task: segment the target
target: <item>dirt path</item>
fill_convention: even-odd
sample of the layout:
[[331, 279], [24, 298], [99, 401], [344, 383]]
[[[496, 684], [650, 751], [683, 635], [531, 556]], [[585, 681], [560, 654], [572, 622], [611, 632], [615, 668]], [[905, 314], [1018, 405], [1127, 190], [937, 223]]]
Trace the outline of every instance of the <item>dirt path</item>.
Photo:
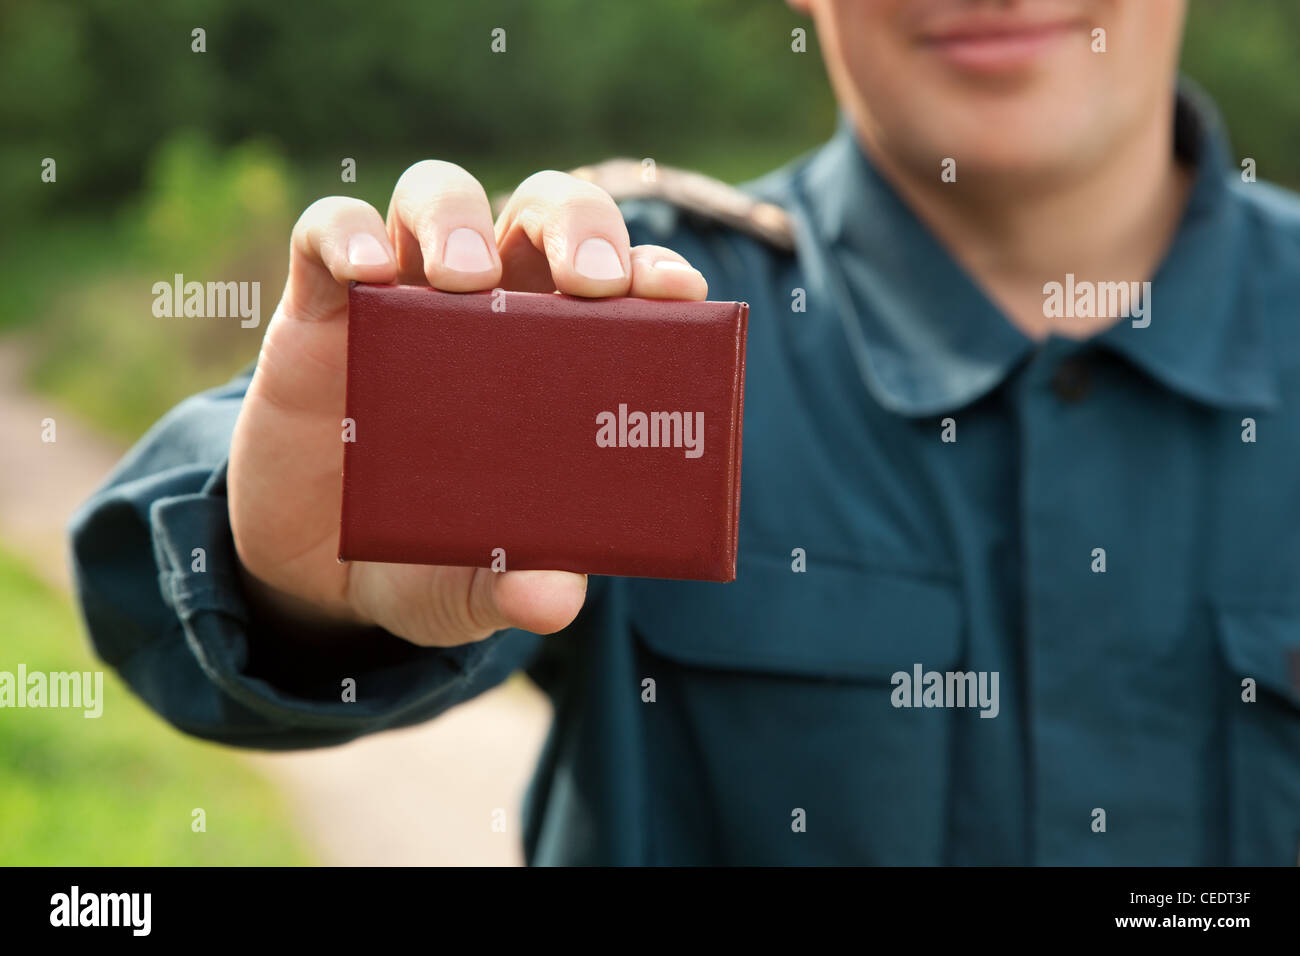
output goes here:
[[[25, 364], [23, 350], [12, 342], [0, 341], [0, 456], [0, 537], [16, 552], [27, 558], [39, 575], [66, 592], [72, 586], [66, 563], [65, 525], [75, 507], [86, 499], [124, 450], [88, 430], [43, 399], [26, 394], [21, 386]], [[42, 442], [43, 421], [53, 418], [55, 442]]]
[[[505, 865], [521, 863], [519, 803], [549, 721], [549, 703], [534, 687], [518, 679], [424, 726], [378, 735], [338, 748], [289, 754], [251, 755], [247, 758], [285, 792], [303, 836], [322, 863], [342, 865]], [[65, 559], [65, 526], [72, 511], [86, 499], [124, 450], [22, 387], [25, 351], [11, 340], [0, 343], [0, 541], [27, 558], [42, 577], [66, 592], [71, 586]], [[42, 442], [42, 421], [48, 417], [56, 421], [56, 442]], [[505, 809], [506, 833], [493, 831], [494, 810]]]

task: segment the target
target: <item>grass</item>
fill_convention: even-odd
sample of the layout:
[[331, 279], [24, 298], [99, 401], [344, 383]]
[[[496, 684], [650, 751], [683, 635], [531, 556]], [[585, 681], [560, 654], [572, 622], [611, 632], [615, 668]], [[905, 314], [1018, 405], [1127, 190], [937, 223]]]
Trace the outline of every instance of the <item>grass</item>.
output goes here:
[[[285, 808], [272, 788], [228, 750], [183, 737], [154, 716], [110, 673], [105, 673], [103, 715], [89, 720], [80, 709], [0, 709], [0, 865], [299, 865], [312, 862], [298, 841]], [[103, 665], [94, 659], [81, 638], [81, 626], [68, 601], [38, 581], [13, 555], [0, 550], [0, 669], [14, 674], [21, 662], [31, 672], [101, 670]], [[192, 810], [205, 810], [207, 832], [192, 832]]]

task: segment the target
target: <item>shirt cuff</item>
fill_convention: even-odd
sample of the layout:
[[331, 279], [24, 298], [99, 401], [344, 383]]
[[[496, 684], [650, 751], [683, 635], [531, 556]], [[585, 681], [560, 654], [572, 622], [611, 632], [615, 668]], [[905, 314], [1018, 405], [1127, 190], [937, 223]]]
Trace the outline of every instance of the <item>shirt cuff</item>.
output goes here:
[[405, 642], [378, 628], [358, 632], [357, 641], [341, 646], [322, 642], [319, 652], [301, 653], [302, 645], [311, 646], [311, 633], [292, 635], [291, 643], [301, 660], [301, 670], [291, 689], [257, 671], [257, 659], [288, 637], [260, 625], [243, 591], [230, 530], [223, 464], [200, 492], [160, 498], [150, 506], [150, 523], [162, 600], [176, 614], [188, 646], [205, 675], [229, 697], [275, 724], [343, 733], [348, 737], [420, 721], [473, 694], [476, 675], [491, 661], [503, 635], [452, 648], [424, 648]]

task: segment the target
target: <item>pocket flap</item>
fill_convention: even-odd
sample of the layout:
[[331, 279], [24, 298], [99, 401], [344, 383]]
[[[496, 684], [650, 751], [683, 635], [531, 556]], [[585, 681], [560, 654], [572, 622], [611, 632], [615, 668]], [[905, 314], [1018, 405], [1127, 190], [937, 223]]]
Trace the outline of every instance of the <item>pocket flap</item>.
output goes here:
[[648, 647], [661, 656], [691, 665], [832, 679], [888, 680], [897, 671], [911, 672], [915, 663], [934, 670], [954, 670], [961, 655], [962, 616], [956, 587], [940, 579], [841, 565], [811, 564], [806, 572], [794, 573], [787, 563], [742, 554], [736, 582], [728, 584], [681, 581], [629, 580], [630, 613], [634, 628]]
[[1221, 608], [1217, 612], [1219, 634], [1224, 656], [1228, 664], [1239, 676], [1254, 678], [1257, 683], [1283, 698], [1295, 707], [1300, 708], [1300, 610]]

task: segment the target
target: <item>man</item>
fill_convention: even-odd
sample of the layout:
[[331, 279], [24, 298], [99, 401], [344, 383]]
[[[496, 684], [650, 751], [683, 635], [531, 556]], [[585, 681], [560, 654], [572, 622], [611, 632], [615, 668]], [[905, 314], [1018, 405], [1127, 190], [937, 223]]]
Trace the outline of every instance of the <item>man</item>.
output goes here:
[[[80, 596], [98, 650], [167, 720], [198, 736], [256, 748], [317, 747], [430, 718], [525, 666], [554, 699], [557, 718], [528, 801], [525, 846], [531, 863], [1294, 864], [1300, 844], [1300, 508], [1299, 206], [1291, 196], [1241, 177], [1210, 108], [1174, 86], [1184, 4], [1139, 0], [1020, 2], [799, 0], [814, 18], [845, 119], [827, 146], [751, 188], [762, 203], [730, 218], [649, 199], [622, 208], [588, 180], [546, 171], [524, 181], [494, 224], [485, 194], [468, 172], [445, 162], [417, 163], [397, 183], [386, 219], [356, 199], [321, 199], [293, 230], [290, 276], [252, 376], [187, 401], [157, 425], [73, 522]], [[423, 283], [454, 292], [502, 287], [588, 296], [743, 299], [751, 303], [738, 581], [731, 585], [336, 562], [348, 281]], [[356, 702], [340, 700], [343, 679], [356, 680]]]

